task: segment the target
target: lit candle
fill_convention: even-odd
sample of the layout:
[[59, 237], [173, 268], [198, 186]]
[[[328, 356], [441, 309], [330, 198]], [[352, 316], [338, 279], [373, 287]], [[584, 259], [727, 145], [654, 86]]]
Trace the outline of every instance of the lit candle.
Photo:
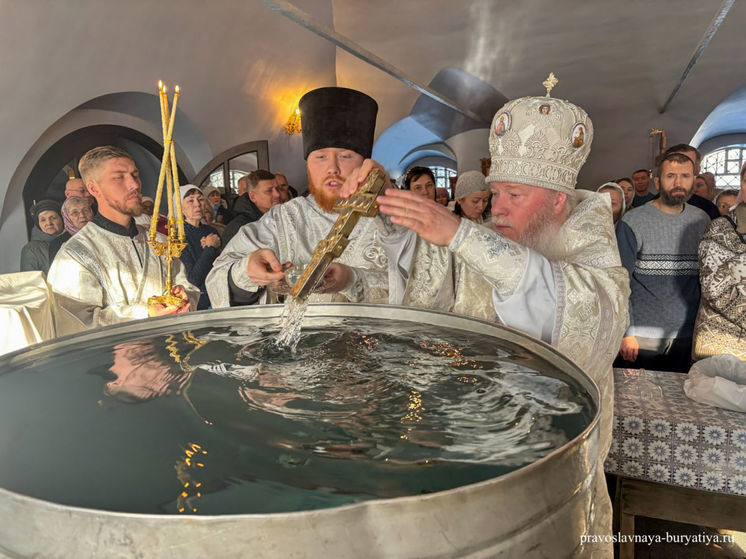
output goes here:
[[[168, 172], [168, 163], [166, 158], [164, 158], [161, 165], [154, 203], [154, 208], [153, 215], [151, 219], [150, 239], [155, 241], [157, 230], [157, 226], [160, 206], [163, 190], [164, 180]], [[158, 84], [160, 108], [163, 134], [165, 139], [168, 115], [167, 117], [168, 106], [167, 108], [166, 88], [161, 79]], [[166, 147], [164, 141], [164, 149]]]
[[166, 139], [166, 133], [168, 130], [168, 88], [164, 83], [161, 89], [161, 127], [163, 130], [163, 138]]
[[178, 169], [176, 163], [175, 150], [173, 142], [173, 130], [178, 99], [180, 92], [180, 88], [177, 84], [174, 91], [173, 104], [171, 108], [168, 132], [168, 145], [170, 161], [170, 168], [172, 175], [171, 179], [174, 186], [176, 207], [176, 216], [178, 227], [179, 240], [183, 241], [185, 237], [184, 228], [184, 218], [182, 213], [181, 200], [179, 188]]

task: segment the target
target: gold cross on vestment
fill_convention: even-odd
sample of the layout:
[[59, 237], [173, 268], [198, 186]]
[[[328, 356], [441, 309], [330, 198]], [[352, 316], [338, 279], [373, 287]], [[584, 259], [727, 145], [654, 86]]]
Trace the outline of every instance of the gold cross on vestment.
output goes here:
[[559, 80], [555, 76], [553, 72], [551, 72], [546, 80], [542, 84], [546, 89], [546, 97], [550, 97], [551, 91], [557, 84]]

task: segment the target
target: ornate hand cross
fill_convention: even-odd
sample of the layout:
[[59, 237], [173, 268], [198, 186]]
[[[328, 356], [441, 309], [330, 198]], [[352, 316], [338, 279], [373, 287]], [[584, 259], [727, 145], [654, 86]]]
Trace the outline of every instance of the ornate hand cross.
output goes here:
[[320, 241], [313, 251], [311, 260], [294, 286], [291, 295], [298, 300], [304, 300], [309, 296], [322, 278], [326, 270], [333, 260], [341, 255], [349, 242], [349, 236], [357, 223], [360, 217], [374, 217], [378, 211], [378, 205], [375, 199], [382, 191], [386, 181], [385, 174], [378, 169], [373, 169], [364, 184], [360, 186], [356, 193], [348, 199], [338, 199], [332, 210], [340, 214], [326, 238]]

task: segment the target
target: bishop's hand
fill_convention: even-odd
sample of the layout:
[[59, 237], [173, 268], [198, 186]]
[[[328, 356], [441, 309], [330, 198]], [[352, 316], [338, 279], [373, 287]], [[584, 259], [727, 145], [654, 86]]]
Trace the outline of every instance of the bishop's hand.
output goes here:
[[404, 191], [389, 189], [377, 198], [380, 212], [390, 216], [392, 223], [406, 227], [412, 230], [425, 240], [438, 246], [446, 246], [451, 242], [459, 227], [461, 218], [454, 214], [444, 206], [410, 191]]
[[[340, 191], [340, 197], [347, 199], [354, 194], [363, 183], [367, 180], [368, 176], [373, 169], [376, 168], [380, 170], [386, 175], [386, 171], [379, 163], [371, 159], [365, 159], [361, 167], [354, 169], [347, 177]], [[387, 175], [385, 188], [383, 189], [389, 188], [389, 181]]]

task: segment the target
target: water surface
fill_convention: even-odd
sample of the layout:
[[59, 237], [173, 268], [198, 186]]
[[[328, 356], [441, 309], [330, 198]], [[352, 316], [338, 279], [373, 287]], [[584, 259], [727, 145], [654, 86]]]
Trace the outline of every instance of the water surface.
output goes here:
[[58, 349], [20, 369], [0, 374], [0, 487], [63, 504], [117, 511], [166, 514], [270, 513], [331, 507], [373, 499], [430, 493], [492, 478], [533, 462], [578, 435], [593, 417], [591, 399], [570, 377], [518, 346], [489, 336], [403, 321], [352, 318], [330, 320], [328, 326], [305, 328], [295, 352], [279, 350], [274, 343], [278, 322], [241, 326], [220, 322], [200, 329], [163, 333], [162, 328], [70, 350]]

